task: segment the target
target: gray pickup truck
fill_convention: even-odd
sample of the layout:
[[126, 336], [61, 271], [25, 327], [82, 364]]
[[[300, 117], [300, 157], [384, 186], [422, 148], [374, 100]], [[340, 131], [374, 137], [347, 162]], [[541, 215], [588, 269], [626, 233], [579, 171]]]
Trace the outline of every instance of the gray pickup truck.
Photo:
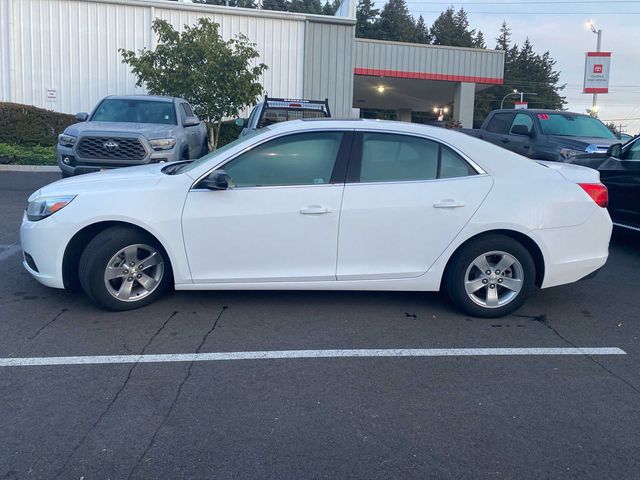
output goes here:
[[76, 115], [79, 122], [68, 127], [58, 138], [57, 153], [58, 164], [64, 177], [106, 169], [137, 165], [199, 158], [208, 152], [206, 126], [195, 115], [189, 103], [180, 98], [142, 95], [110, 96], [101, 100], [90, 115], [83, 112]]
[[621, 142], [600, 120], [586, 115], [563, 111], [535, 109], [524, 110], [504, 109], [491, 111], [479, 129], [462, 129], [463, 132], [533, 159], [553, 161], [566, 161], [575, 156], [594, 153], [606, 153], [611, 146]]

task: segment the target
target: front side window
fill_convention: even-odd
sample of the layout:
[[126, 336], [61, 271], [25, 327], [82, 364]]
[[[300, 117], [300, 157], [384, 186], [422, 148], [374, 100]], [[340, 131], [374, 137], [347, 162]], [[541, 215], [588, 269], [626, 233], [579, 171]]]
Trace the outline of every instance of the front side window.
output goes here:
[[384, 182], [430, 180], [441, 178], [451, 178], [472, 175], [476, 173], [463, 158], [449, 148], [434, 141], [422, 138], [396, 134], [376, 133], [362, 133], [362, 152], [360, 170], [360, 182]]
[[133, 99], [105, 99], [100, 104], [92, 116], [91, 121], [110, 122], [141, 123], [176, 125], [176, 114], [173, 102], [157, 101]]
[[624, 156], [624, 159], [629, 160], [640, 160], [640, 140], [635, 140], [637, 141], [633, 142], [627, 150]]
[[182, 107], [185, 117], [195, 117], [195, 115], [191, 107], [188, 103], [181, 103]]
[[524, 125], [530, 133], [533, 129], [533, 121], [530, 116], [526, 114], [518, 113], [515, 117], [512, 124], [511, 128], [510, 133], [512, 133], [515, 126], [520, 125]]
[[226, 164], [224, 168], [231, 180], [232, 184], [238, 187], [302, 185], [314, 185], [330, 183], [333, 170], [344, 133], [338, 132], [310, 132], [291, 135], [273, 140], [258, 146]]

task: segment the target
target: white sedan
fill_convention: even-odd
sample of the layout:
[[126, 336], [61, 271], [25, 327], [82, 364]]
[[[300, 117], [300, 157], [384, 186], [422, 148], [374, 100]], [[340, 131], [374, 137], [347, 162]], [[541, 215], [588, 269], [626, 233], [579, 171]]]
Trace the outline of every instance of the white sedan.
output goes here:
[[407, 123], [354, 120], [303, 120], [274, 125], [230, 144], [194, 162], [149, 165], [106, 171], [58, 181], [32, 194], [20, 229], [25, 269], [44, 285], [64, 289], [79, 285], [100, 307], [122, 311], [153, 303], [172, 283], [179, 290], [253, 289], [446, 291], [459, 308], [473, 316], [494, 317], [507, 314], [520, 307], [536, 286], [543, 288], [570, 283], [592, 274], [606, 263], [612, 224], [606, 209], [607, 191], [595, 170], [564, 164], [541, 164], [456, 131]]

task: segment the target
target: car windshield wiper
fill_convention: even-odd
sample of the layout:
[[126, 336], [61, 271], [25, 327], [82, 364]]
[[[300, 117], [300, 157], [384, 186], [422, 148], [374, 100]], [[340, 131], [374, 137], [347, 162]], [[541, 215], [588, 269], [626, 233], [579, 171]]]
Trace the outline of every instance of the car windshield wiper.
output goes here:
[[192, 161], [184, 161], [180, 162], [177, 162], [170, 165], [162, 169], [162, 173], [169, 175], [174, 175], [180, 172], [184, 166], [185, 166], [191, 162]]

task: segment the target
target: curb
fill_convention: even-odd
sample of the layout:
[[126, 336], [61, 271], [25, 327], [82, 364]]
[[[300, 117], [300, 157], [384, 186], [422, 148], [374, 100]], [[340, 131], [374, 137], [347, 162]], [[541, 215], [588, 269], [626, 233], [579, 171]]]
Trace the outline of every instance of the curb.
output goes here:
[[4, 171], [13, 172], [27, 172], [50, 173], [61, 173], [59, 166], [51, 166], [29, 165], [0, 165], [0, 172]]

